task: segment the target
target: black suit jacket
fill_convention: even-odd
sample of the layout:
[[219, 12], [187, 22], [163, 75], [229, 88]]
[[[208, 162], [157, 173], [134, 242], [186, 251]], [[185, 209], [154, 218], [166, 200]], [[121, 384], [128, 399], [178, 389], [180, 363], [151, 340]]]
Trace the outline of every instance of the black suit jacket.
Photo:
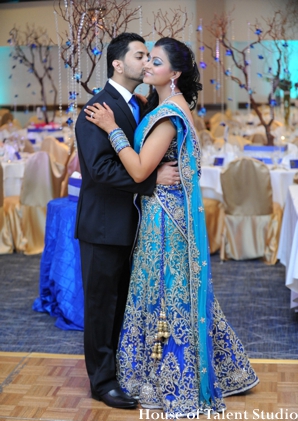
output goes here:
[[[146, 181], [136, 184], [128, 174], [111, 146], [106, 133], [95, 125], [87, 120], [83, 109], [78, 116], [75, 130], [82, 178], [82, 184], [78, 201], [75, 233], [75, 237], [86, 242], [98, 244], [121, 245], [131, 245], [135, 237], [138, 220], [138, 213], [133, 203], [133, 194], [151, 195], [156, 185], [156, 170]], [[86, 105], [91, 105], [97, 102], [101, 103], [106, 102], [113, 111], [117, 125], [122, 128], [132, 146], [136, 123], [129, 107], [124, 99], [120, 94], [111, 84], [107, 82], [104, 89], [94, 96]]]

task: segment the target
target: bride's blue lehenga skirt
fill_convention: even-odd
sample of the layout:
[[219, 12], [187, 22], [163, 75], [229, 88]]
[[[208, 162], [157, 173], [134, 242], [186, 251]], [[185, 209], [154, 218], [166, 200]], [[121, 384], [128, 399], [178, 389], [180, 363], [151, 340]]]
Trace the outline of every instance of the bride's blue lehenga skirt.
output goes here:
[[[121, 332], [117, 359], [118, 367], [118, 379], [123, 390], [131, 396], [137, 396], [142, 406], [146, 408], [161, 408], [168, 414], [188, 414], [206, 410], [222, 411], [225, 407], [222, 397], [245, 391], [257, 384], [258, 380], [240, 341], [228, 323], [215, 297], [212, 305], [213, 319], [213, 331], [208, 333], [212, 338], [213, 347], [211, 351], [215, 377], [211, 379], [216, 392], [208, 406], [200, 401], [200, 384], [204, 376], [209, 376], [204, 370], [199, 371], [198, 354], [192, 332], [192, 324], [190, 306], [191, 301], [189, 287], [189, 253], [187, 241], [168, 214], [164, 213], [164, 226], [160, 222], [162, 208], [156, 196], [142, 198], [142, 220], [136, 247], [134, 251], [132, 274], [123, 327]], [[157, 332], [157, 324], [160, 312], [161, 296], [165, 301], [165, 310], [170, 336], [162, 346], [162, 357], [159, 361], [151, 357]], [[164, 283], [160, 281], [163, 272]]]

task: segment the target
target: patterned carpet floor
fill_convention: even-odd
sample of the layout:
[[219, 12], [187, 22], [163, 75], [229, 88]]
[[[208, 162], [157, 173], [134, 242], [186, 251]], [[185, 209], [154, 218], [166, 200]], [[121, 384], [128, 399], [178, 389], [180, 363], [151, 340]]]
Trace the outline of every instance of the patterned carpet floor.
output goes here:
[[[298, 359], [298, 314], [290, 309], [290, 292], [285, 286], [285, 269], [280, 263], [269, 267], [259, 260], [251, 261], [230, 261], [221, 263], [218, 254], [211, 256], [214, 290], [217, 298], [228, 320], [242, 341], [250, 358], [279, 359]], [[0, 351], [56, 353], [65, 354], [83, 354], [83, 333], [79, 331], [64, 331], [55, 327], [55, 319], [45, 313], [38, 313], [32, 310], [32, 305], [39, 292], [39, 272], [40, 256], [26, 256], [18, 254], [0, 255], [0, 286], [1, 290], [0, 311]]]

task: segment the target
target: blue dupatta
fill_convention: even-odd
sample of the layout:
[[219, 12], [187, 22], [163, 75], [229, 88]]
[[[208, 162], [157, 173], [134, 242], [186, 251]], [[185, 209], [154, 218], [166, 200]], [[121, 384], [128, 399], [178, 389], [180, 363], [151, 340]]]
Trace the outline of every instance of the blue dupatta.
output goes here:
[[213, 365], [213, 350], [212, 335], [214, 298], [211, 275], [208, 242], [202, 196], [199, 183], [201, 174], [200, 161], [200, 148], [196, 133], [182, 109], [172, 102], [164, 103], [146, 116], [137, 128], [134, 147], [135, 151], [139, 153], [148, 134], [157, 121], [163, 118], [169, 118], [177, 130], [178, 160], [179, 171], [184, 194], [184, 225], [171, 210], [174, 206], [167, 206], [167, 199], [157, 188], [154, 193], [157, 197], [163, 208], [179, 228], [188, 241], [189, 264], [189, 283], [191, 302], [191, 310], [192, 328], [196, 346], [200, 388], [199, 396], [200, 400], [199, 405], [201, 409], [217, 409], [216, 401], [221, 400], [221, 391], [216, 378]]

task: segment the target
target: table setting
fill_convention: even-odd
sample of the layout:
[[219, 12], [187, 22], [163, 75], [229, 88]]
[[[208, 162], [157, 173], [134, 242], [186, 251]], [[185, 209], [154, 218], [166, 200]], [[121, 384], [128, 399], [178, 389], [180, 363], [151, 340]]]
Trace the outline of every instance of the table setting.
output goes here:
[[291, 290], [291, 296], [290, 307], [298, 311], [298, 262], [297, 258], [298, 250], [298, 184], [292, 184], [287, 190], [283, 221], [282, 222], [279, 245], [278, 252], [278, 257], [280, 261], [286, 268], [285, 286]]
[[229, 163], [235, 159], [243, 157], [251, 157], [260, 160], [266, 164], [269, 168], [273, 193], [273, 201], [278, 203], [283, 207], [285, 203], [287, 189], [293, 182], [294, 175], [298, 170], [298, 147], [293, 144], [287, 144], [279, 146], [266, 146], [249, 144], [244, 146], [242, 150], [237, 145], [232, 145], [225, 141], [222, 147], [218, 149], [213, 145], [208, 145], [202, 149], [202, 171], [200, 184], [202, 189], [203, 196], [206, 197], [223, 201], [220, 177], [221, 172]]
[[0, 143], [0, 162], [2, 166], [3, 170], [3, 189], [4, 197], [13, 196], [19, 196], [20, 192], [26, 164], [28, 158], [31, 154], [27, 152], [24, 152], [25, 142], [25, 137], [21, 135], [12, 134], [10, 137], [6, 139], [5, 143]]

